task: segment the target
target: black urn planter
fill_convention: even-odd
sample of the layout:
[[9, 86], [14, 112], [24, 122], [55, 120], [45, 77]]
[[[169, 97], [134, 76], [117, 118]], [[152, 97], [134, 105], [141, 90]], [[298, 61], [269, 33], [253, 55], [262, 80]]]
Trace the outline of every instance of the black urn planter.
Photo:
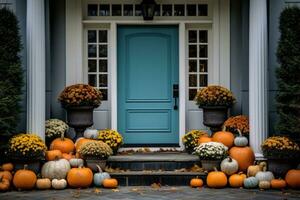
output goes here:
[[204, 109], [203, 110], [203, 124], [211, 128], [212, 133], [216, 132], [221, 130], [222, 128], [223, 123], [227, 120], [228, 116], [228, 110], [229, 108], [225, 106], [205, 106], [200, 108]]
[[83, 137], [83, 132], [84, 134], [85, 129], [93, 125], [93, 111], [95, 107], [93, 106], [70, 106], [66, 108], [65, 108], [67, 112], [67, 122], [70, 127], [74, 128], [75, 132], [76, 132], [75, 141], [80, 137]]
[[283, 177], [284, 177], [288, 170], [293, 169], [297, 166], [297, 162], [293, 160], [289, 159], [281, 159], [271, 158], [267, 158], [268, 166], [268, 170], [273, 172], [276, 176]]

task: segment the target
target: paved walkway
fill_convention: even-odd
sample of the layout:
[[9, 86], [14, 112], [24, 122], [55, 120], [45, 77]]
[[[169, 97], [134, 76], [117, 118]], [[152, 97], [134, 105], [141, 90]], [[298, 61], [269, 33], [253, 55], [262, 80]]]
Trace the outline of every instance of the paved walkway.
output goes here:
[[93, 200], [98, 199], [105, 200], [109, 199], [128, 200], [150, 200], [154, 199], [156, 200], [160, 199], [165, 200], [195, 200], [206, 199], [217, 200], [215, 199], [230, 200], [232, 199], [241, 200], [247, 199], [264, 200], [270, 199], [275, 200], [285, 200], [300, 199], [300, 190], [294, 190], [278, 191], [272, 190], [262, 191], [258, 190], [236, 189], [227, 188], [225, 189], [212, 189], [206, 188], [196, 189], [188, 187], [184, 187], [162, 187], [157, 189], [150, 187], [121, 187], [115, 190], [96, 188], [78, 190], [74, 189], [58, 190], [36, 191], [17, 192], [17, 191], [2, 193], [0, 193], [0, 200], [19, 200], [23, 199], [38, 200], [50, 200], [89, 199]]

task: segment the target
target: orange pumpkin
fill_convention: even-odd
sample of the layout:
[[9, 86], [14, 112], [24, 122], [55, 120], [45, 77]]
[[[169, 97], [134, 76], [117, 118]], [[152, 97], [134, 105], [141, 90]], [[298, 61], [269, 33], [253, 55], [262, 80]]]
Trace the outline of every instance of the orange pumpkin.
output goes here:
[[12, 181], [13, 177], [11, 173], [12, 172], [6, 171], [1, 171], [0, 173], [0, 177], [4, 177], [3, 178], [8, 180], [11, 181]]
[[88, 187], [92, 184], [93, 180], [93, 172], [88, 168], [80, 167], [78, 168], [73, 168], [68, 172], [67, 177], [67, 181], [70, 187], [77, 188], [84, 188]]
[[103, 187], [108, 188], [117, 188], [118, 186], [118, 181], [116, 179], [112, 178], [107, 178], [109, 179], [104, 179], [102, 183], [103, 185]]
[[271, 180], [271, 188], [276, 189], [282, 189], [286, 188], [286, 184], [287, 185], [285, 180], [281, 179], [275, 179]]
[[78, 151], [82, 145], [86, 143], [87, 142], [94, 141], [96, 140], [80, 137], [82, 138], [78, 138], [75, 143], [76, 150]]
[[27, 166], [25, 164], [24, 169], [22, 169], [17, 171], [14, 176], [13, 181], [14, 186], [18, 189], [22, 189], [26, 190], [33, 189], [35, 186], [37, 180], [37, 176], [36, 175], [33, 171], [29, 170], [26, 169]]
[[300, 169], [293, 169], [288, 171], [285, 177], [285, 180], [288, 186], [295, 189], [297, 188], [298, 190], [300, 187]]
[[4, 178], [1, 176], [0, 177], [0, 191], [7, 191], [10, 187], [10, 181], [9, 180]]
[[198, 178], [194, 178], [190, 180], [190, 186], [193, 187], [202, 187], [203, 186], [203, 182], [202, 179]]
[[74, 157], [76, 156], [71, 153], [63, 153], [62, 156], [63, 159], [69, 160], [73, 158], [76, 158]]
[[244, 180], [247, 176], [245, 174], [241, 173], [237, 174], [234, 174], [229, 177], [229, 182], [230, 186], [236, 188], [243, 187], [243, 184]]
[[61, 136], [61, 138], [57, 138], [52, 141], [50, 145], [50, 150], [59, 150], [63, 153], [70, 153], [74, 151], [75, 147], [75, 146], [72, 140], [68, 138], [65, 138], [63, 133]]
[[255, 157], [254, 153], [250, 147], [232, 147], [229, 151], [229, 156], [237, 161], [239, 165], [239, 170], [242, 171], [247, 171], [247, 168], [254, 163], [255, 159]]
[[234, 136], [231, 132], [225, 131], [220, 131], [215, 133], [214, 132], [212, 139], [214, 142], [218, 142], [222, 143], [229, 148], [231, 148], [233, 146], [234, 142]]
[[198, 140], [198, 144], [206, 143], [211, 142], [212, 142], [212, 138], [208, 136], [201, 136]]
[[46, 155], [44, 156], [46, 156], [46, 160], [49, 161], [50, 161], [62, 158], [62, 152], [59, 150], [48, 150], [50, 151], [46, 151]]
[[3, 165], [2, 163], [1, 169], [4, 171], [11, 171], [9, 172], [13, 171], [14, 166], [13, 165], [12, 163], [4, 163]]
[[215, 171], [209, 172], [207, 178], [207, 180], [206, 181], [208, 186], [212, 188], [222, 188], [226, 186], [227, 184], [227, 177], [224, 172], [218, 171], [215, 169]]

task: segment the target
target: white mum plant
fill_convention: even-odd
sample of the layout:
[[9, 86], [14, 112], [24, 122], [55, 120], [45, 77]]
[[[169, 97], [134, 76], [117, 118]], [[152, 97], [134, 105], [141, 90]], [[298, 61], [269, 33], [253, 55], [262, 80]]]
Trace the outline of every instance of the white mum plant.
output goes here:
[[207, 142], [209, 143], [204, 143], [196, 147], [195, 147], [194, 151], [195, 150], [193, 154], [197, 155], [199, 156], [201, 160], [221, 160], [225, 158], [227, 156], [228, 152], [228, 148], [224, 145], [222, 143], [216, 142]]
[[50, 120], [46, 120], [45, 125], [45, 133], [46, 137], [50, 138], [54, 136], [58, 136], [58, 137], [65, 133], [68, 129], [69, 128], [67, 124], [63, 121], [58, 119], [48, 119]]

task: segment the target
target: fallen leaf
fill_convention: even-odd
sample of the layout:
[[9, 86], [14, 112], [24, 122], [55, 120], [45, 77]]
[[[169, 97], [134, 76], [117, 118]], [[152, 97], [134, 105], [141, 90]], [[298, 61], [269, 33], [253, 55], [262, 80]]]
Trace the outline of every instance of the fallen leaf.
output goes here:
[[120, 192], [120, 190], [118, 189], [112, 189], [113, 192]]
[[103, 192], [100, 190], [100, 189], [96, 188], [95, 190], [94, 188], [94, 193], [98, 194]]
[[153, 189], [157, 189], [161, 188], [161, 184], [159, 183], [155, 183], [151, 184], [151, 186]]

